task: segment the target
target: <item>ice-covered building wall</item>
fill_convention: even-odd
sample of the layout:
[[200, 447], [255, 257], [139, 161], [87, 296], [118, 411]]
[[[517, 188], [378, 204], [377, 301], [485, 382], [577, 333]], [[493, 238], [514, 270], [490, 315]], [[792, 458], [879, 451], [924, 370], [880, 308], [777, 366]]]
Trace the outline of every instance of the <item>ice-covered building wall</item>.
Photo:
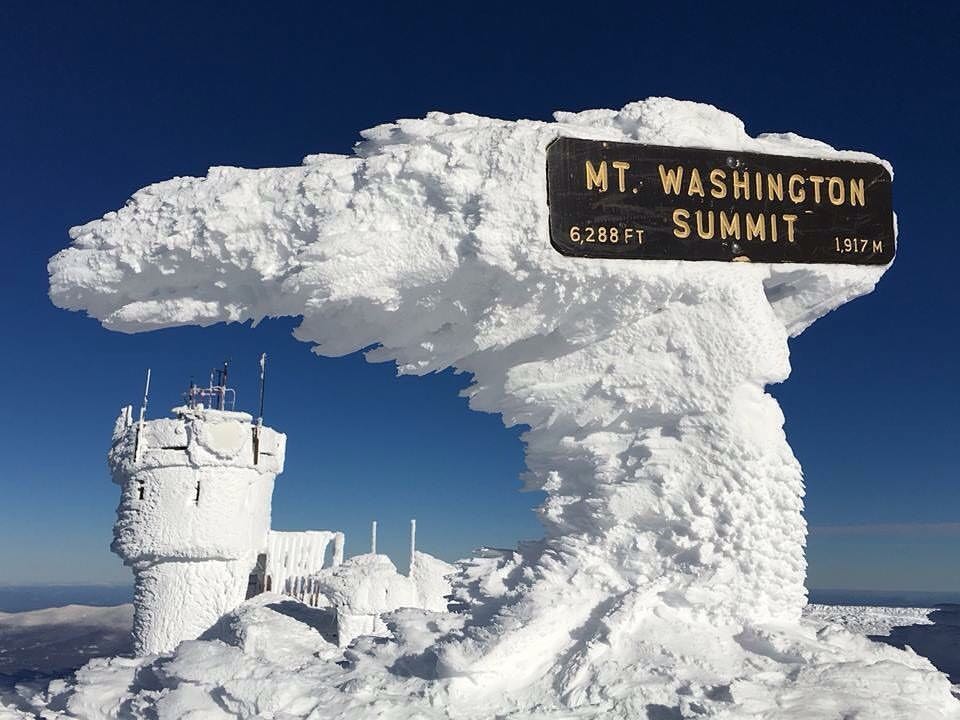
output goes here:
[[[134, 651], [139, 655], [170, 651], [182, 640], [195, 638], [244, 600], [257, 556], [266, 551], [275, 476], [283, 469], [286, 436], [267, 427], [257, 428], [246, 413], [184, 407], [175, 409], [174, 417], [135, 423], [126, 407], [117, 420], [109, 462], [114, 481], [121, 486], [121, 501], [118, 508], [112, 548], [135, 573]], [[254, 459], [253, 434], [259, 432], [259, 454]]]

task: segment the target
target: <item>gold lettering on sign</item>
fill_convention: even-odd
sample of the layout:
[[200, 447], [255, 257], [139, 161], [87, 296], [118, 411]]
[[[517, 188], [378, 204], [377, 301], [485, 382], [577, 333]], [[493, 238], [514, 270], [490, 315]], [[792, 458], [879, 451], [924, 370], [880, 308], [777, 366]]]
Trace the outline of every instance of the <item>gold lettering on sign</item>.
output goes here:
[[719, 223], [721, 239], [726, 239], [729, 237], [734, 237], [739, 241], [741, 238], [741, 226], [739, 213], [735, 212], [728, 218], [724, 211], [720, 211], [720, 219]]
[[788, 242], [795, 243], [794, 232], [794, 223], [797, 219], [797, 215], [791, 214], [783, 214], [782, 219], [787, 223], [788, 233]]
[[861, 207], [865, 206], [865, 194], [864, 181], [861, 177], [856, 179], [850, 179], [849, 188], [850, 202], [851, 206], [855, 206], [859, 203]]
[[704, 190], [699, 171], [695, 167], [691, 171], [688, 187], [688, 196], [699, 195], [701, 198], [705, 196]]
[[703, 211], [697, 210], [695, 214], [696, 216], [697, 233], [701, 239], [708, 240], [713, 239], [715, 230], [714, 223], [714, 215], [713, 211], [707, 211], [706, 216], [709, 221], [706, 230], [703, 225]]
[[732, 176], [733, 195], [735, 199], [740, 199], [742, 194], [743, 199], [750, 200], [750, 189], [749, 176], [747, 172], [739, 173], [734, 169]]
[[746, 240], [758, 239], [762, 241], [766, 241], [765, 232], [765, 218], [762, 213], [758, 213], [755, 221], [752, 213], [745, 213], [746, 219]]
[[700, 197], [704, 197], [703, 190], [703, 181], [700, 180], [700, 171], [694, 168], [690, 172], [690, 182], [687, 186], [687, 195], [693, 196], [694, 195], [699, 195]]
[[805, 201], [806, 192], [803, 186], [806, 180], [799, 174], [792, 174], [789, 180], [788, 189], [789, 198], [795, 203], [799, 204]]
[[600, 164], [599, 169], [595, 169], [590, 160], [585, 161], [586, 181], [586, 189], [591, 190], [598, 187], [602, 193], [608, 191], [608, 175], [607, 162], [603, 160]]
[[821, 186], [825, 179], [823, 176], [811, 175], [808, 179], [814, 186], [814, 200], [816, 204], [821, 204]]
[[664, 194], [670, 194], [671, 192], [675, 195], [679, 195], [683, 176], [683, 167], [679, 166], [675, 169], [666, 170], [662, 164], [658, 166], [661, 183], [663, 188]]
[[689, 237], [691, 232], [690, 226], [688, 222], [690, 215], [689, 211], [681, 208], [678, 208], [673, 211], [673, 221], [676, 226], [673, 233], [677, 238], [683, 239]]
[[721, 169], [712, 169], [709, 176], [712, 187], [710, 192], [712, 197], [719, 199], [726, 197], [727, 193], [727, 188], [724, 182], [726, 175], [725, 171]]
[[784, 198], [783, 179], [782, 175], [779, 173], [773, 174], [768, 172], [767, 177], [767, 195], [769, 199], [776, 199], [782, 202]]
[[630, 168], [630, 163], [621, 161], [613, 161], [612, 165], [618, 172], [618, 183], [619, 191], [622, 193], [626, 191], [625, 171]]
[[845, 199], [845, 188], [842, 179], [838, 177], [829, 177], [827, 186], [828, 196], [830, 203], [836, 206], [842, 205]]

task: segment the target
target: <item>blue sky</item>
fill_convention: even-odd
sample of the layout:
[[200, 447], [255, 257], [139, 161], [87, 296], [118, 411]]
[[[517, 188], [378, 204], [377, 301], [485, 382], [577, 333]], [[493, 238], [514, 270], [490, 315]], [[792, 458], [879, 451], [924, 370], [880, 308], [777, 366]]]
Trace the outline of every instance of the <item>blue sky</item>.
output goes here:
[[309, 152], [349, 152], [361, 128], [435, 109], [547, 120], [553, 110], [614, 107], [655, 94], [708, 102], [741, 116], [751, 132], [792, 130], [842, 147], [869, 150], [893, 161], [901, 236], [898, 260], [874, 294], [844, 307], [793, 341], [792, 378], [771, 390], [783, 403], [790, 442], [806, 470], [810, 587], [960, 591], [960, 486], [957, 468], [960, 348], [956, 269], [960, 263], [957, 178], [960, 113], [953, 77], [959, 64], [956, 7], [811, 4], [780, 13], [669, 3], [658, 9], [629, 4], [427, 4], [365, 3], [287, 5], [195, 3], [5, 4], [0, 7], [0, 299], [4, 311], [0, 382], [3, 459], [0, 475], [0, 583], [127, 581], [128, 573], [107, 550], [118, 489], [109, 482], [104, 457], [118, 407], [139, 401], [145, 367], [154, 368], [153, 411], [175, 405], [186, 382], [231, 357], [241, 406], [254, 407], [258, 352], [271, 354], [267, 421], [289, 434], [289, 459], [274, 496], [274, 527], [344, 529], [350, 553], [365, 549], [370, 519], [379, 519], [381, 547], [402, 558], [407, 519], [416, 516], [421, 547], [452, 559], [481, 544], [508, 546], [540, 532], [532, 511], [540, 497], [517, 492], [523, 458], [518, 429], [504, 430], [498, 417], [470, 412], [457, 393], [467, 379], [450, 374], [397, 379], [391, 366], [366, 364], [360, 357], [318, 359], [290, 336], [293, 318], [246, 326], [176, 329], [135, 336], [107, 332], [89, 318], [55, 309], [46, 298], [46, 259], [67, 243], [66, 229], [119, 207], [137, 188], [175, 175], [202, 175], [210, 165], [272, 166], [296, 164]]

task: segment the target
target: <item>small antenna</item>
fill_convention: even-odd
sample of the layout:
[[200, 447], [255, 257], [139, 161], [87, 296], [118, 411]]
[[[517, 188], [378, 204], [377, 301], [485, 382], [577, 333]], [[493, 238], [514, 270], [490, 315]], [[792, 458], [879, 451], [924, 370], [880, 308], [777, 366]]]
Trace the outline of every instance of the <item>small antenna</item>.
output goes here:
[[410, 561], [408, 575], [412, 572], [415, 565], [416, 543], [416, 519], [410, 519]]
[[260, 434], [262, 430], [262, 425], [264, 402], [265, 372], [266, 360], [266, 353], [262, 353], [259, 362], [260, 371], [259, 388], [259, 414], [256, 423], [252, 428], [253, 434], [252, 438], [253, 442], [253, 457], [255, 466], [259, 462], [260, 448]]
[[371, 527], [371, 554], [376, 554], [377, 550], [377, 521], [373, 520]]
[[146, 372], [146, 378], [144, 394], [142, 404], [140, 409], [138, 426], [135, 440], [134, 457], [135, 462], [139, 462], [141, 455], [141, 449], [142, 445], [141, 440], [144, 425], [146, 409], [147, 409], [149, 391], [151, 376], [151, 370], [149, 367]]
[[259, 396], [259, 412], [257, 422], [257, 426], [262, 426], [262, 422], [264, 409], [265, 374], [266, 360], [267, 356], [266, 353], [262, 353], [259, 361], [260, 373]]
[[225, 400], [227, 384], [228, 368], [228, 361], [224, 361], [219, 384], [221, 388], [219, 400], [219, 410], [223, 411], [225, 408]]
[[189, 408], [194, 409], [202, 406], [205, 409], [215, 409], [219, 411], [234, 410], [236, 402], [236, 390], [227, 386], [229, 361], [224, 361], [222, 369], [211, 369], [208, 387], [198, 387], [192, 380], [187, 394]]
[[139, 418], [141, 424], [143, 423], [145, 414], [147, 408], [149, 391], [151, 376], [151, 369], [147, 368], [146, 375], [144, 395]]

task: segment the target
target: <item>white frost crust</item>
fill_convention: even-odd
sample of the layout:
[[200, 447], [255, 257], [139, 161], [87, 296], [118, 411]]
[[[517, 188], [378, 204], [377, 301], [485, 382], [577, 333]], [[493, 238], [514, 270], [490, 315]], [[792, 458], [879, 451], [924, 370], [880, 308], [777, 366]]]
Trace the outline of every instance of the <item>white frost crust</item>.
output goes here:
[[457, 571], [455, 567], [426, 553], [416, 552], [409, 575], [401, 575], [387, 555], [371, 553], [355, 556], [336, 566], [324, 569], [312, 578], [320, 592], [336, 610], [339, 646], [345, 647], [360, 635], [387, 635], [387, 627], [381, 619], [382, 615], [403, 608], [412, 608], [435, 612], [446, 612], [447, 598], [451, 593], [449, 577]]
[[195, 561], [189, 562], [161, 561], [135, 568], [134, 598], [133, 651], [138, 656], [170, 652], [182, 641], [195, 639], [216, 624], [224, 614], [234, 609], [244, 601], [252, 563], [247, 559], [230, 561]]
[[[245, 603], [223, 619], [204, 641], [185, 641], [172, 657], [93, 659], [70, 680], [52, 682], [46, 693], [23, 693], [32, 707], [46, 718], [225, 718], [321, 718], [336, 720], [375, 717], [391, 720], [414, 720], [450, 718], [531, 720], [539, 718], [626, 720], [685, 718], [824, 720], [855, 716], [872, 720], [932, 720], [957, 718], [946, 681], [922, 658], [813, 621], [777, 628], [710, 628], [708, 617], [696, 629], [703, 634], [685, 637], [670, 630], [671, 617], [664, 615], [660, 629], [669, 631], [671, 651], [696, 652], [699, 663], [684, 666], [689, 678], [677, 695], [665, 669], [684, 665], [681, 656], [659, 656], [661, 672], [637, 656], [654, 650], [655, 635], [621, 658], [623, 664], [592, 691], [592, 701], [571, 709], [560, 708], [543, 688], [532, 688], [522, 704], [491, 693], [482, 702], [466, 703], [448, 688], [424, 681], [436, 660], [430, 650], [437, 636], [456, 630], [463, 617], [406, 609], [391, 614], [387, 621], [396, 643], [362, 639], [343, 655], [320, 634], [326, 625], [325, 610], [310, 609], [281, 596], [265, 594]], [[509, 667], [516, 672], [536, 653], [532, 646]], [[844, 617], [845, 608], [826, 608], [826, 615]], [[721, 643], [716, 640], [718, 630], [730, 631]], [[891, 609], [865, 609], [865, 617]]]
[[409, 576], [414, 588], [414, 598], [412, 607], [432, 612], [446, 612], [448, 608], [448, 599], [452, 592], [451, 583], [451, 578], [457, 571], [456, 567], [426, 553], [417, 551], [414, 555], [414, 560], [409, 572]]
[[328, 546], [332, 541], [334, 545], [331, 555], [331, 565], [340, 565], [343, 559], [344, 534], [340, 532], [326, 531], [281, 531], [271, 530], [268, 534], [266, 551], [267, 559], [265, 574], [269, 588], [274, 591], [291, 595], [302, 590], [305, 580], [319, 572], [324, 566]]
[[339, 566], [324, 569], [316, 575], [320, 590], [336, 608], [355, 615], [376, 615], [402, 607], [411, 606], [414, 601], [413, 585], [409, 578], [398, 573], [392, 562], [387, 555], [369, 553], [351, 557]]
[[804, 616], [812, 620], [838, 625], [857, 634], [877, 636], [888, 636], [892, 628], [900, 626], [929, 625], [934, 623], [929, 617], [934, 608], [906, 607], [842, 606], [811, 604], [804, 609]]
[[[943, 717], [954, 708], [945, 680], [922, 661], [840, 635], [815, 635], [797, 625], [805, 601], [801, 470], [784, 438], [782, 412], [763, 387], [789, 376], [788, 339], [837, 306], [871, 290], [886, 268], [578, 259], [560, 256], [549, 244], [544, 163], [545, 146], [559, 134], [600, 139], [876, 161], [791, 134], [748, 136], [737, 118], [707, 106], [655, 97], [620, 109], [557, 114], [555, 124], [436, 113], [367, 130], [354, 156], [311, 155], [301, 167], [257, 170], [213, 167], [206, 178], [178, 178], [140, 190], [123, 209], [70, 231], [75, 244], [50, 260], [51, 298], [61, 307], [85, 310], [112, 329], [133, 332], [174, 325], [253, 320], [282, 315], [303, 316], [295, 334], [329, 357], [371, 347], [369, 361], [395, 361], [401, 373], [423, 374], [450, 366], [471, 373], [470, 407], [501, 414], [507, 425], [526, 424], [527, 486], [547, 490], [540, 512], [547, 538], [499, 558], [477, 559], [463, 566], [453, 587], [466, 616], [446, 625], [404, 615], [408, 627], [389, 648], [375, 645], [341, 689], [376, 687], [383, 697], [412, 692], [429, 704], [448, 696], [464, 718], [475, 708], [564, 708], [637, 717], [648, 704], [687, 714], [692, 704], [740, 717], [813, 701], [821, 684], [852, 714], [872, 699], [842, 666], [898, 686], [897, 708], [923, 708], [913, 717]], [[403, 639], [432, 633], [432, 678], [413, 691], [386, 669], [405, 652]]]
[[[247, 414], [206, 410], [175, 409], [176, 417], [146, 421], [142, 428], [131, 422], [129, 409], [123, 409], [117, 422], [109, 462], [114, 481], [121, 486], [121, 499], [117, 512], [112, 549], [135, 571], [134, 651], [137, 655], [168, 652], [183, 640], [194, 639], [245, 598], [249, 576], [259, 553], [266, 551], [275, 475], [283, 469], [285, 436], [267, 427], [260, 428], [260, 454], [254, 463], [252, 419]], [[134, 448], [140, 443], [139, 460]]]

